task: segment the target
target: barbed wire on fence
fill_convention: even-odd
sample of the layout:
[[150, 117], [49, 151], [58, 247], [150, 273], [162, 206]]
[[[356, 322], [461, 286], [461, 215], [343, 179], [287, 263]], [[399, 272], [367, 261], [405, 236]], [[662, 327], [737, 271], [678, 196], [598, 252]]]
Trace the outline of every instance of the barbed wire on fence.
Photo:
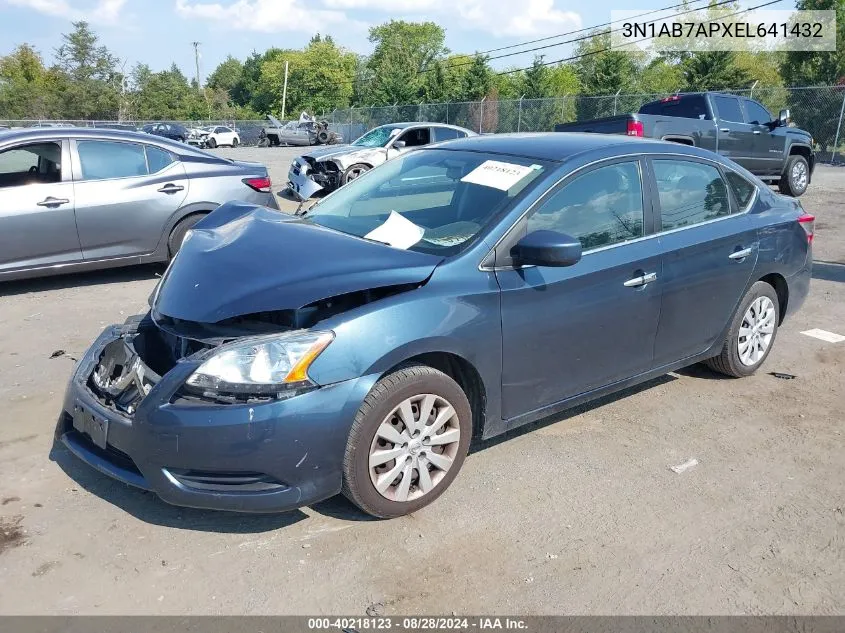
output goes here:
[[[424, 121], [457, 125], [482, 133], [533, 132], [552, 131], [555, 124], [581, 121], [637, 111], [643, 104], [678, 93], [591, 95], [567, 95], [536, 99], [490, 100], [344, 108], [322, 113], [318, 118], [328, 121], [332, 129], [342, 135], [345, 142], [352, 141], [373, 127], [390, 123]], [[779, 111], [788, 108], [794, 125], [812, 133], [821, 160], [834, 162], [844, 149], [845, 85], [813, 87], [774, 87], [728, 90], [724, 92], [755, 99], [760, 102], [776, 117]], [[205, 120], [201, 121], [174, 121], [188, 127], [223, 125], [234, 128], [239, 132], [243, 146], [257, 145], [263, 128], [267, 123], [263, 120]], [[31, 120], [0, 120], [0, 125], [8, 127], [66, 124], [96, 127], [114, 125], [117, 121]], [[140, 126], [161, 121], [120, 121], [121, 125]]]

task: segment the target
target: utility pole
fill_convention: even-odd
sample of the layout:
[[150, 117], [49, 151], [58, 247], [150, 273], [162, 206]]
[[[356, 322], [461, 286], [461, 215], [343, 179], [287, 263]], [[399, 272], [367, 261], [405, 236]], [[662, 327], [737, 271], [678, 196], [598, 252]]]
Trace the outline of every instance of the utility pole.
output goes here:
[[201, 42], [195, 40], [192, 44], [194, 48], [195, 56], [196, 78], [198, 90], [201, 88], [200, 74], [199, 55], [199, 47]]
[[285, 61], [285, 68], [282, 99], [281, 118], [283, 122], [285, 118], [286, 102], [286, 97], [288, 78], [288, 69], [289, 65], [288, 61]]

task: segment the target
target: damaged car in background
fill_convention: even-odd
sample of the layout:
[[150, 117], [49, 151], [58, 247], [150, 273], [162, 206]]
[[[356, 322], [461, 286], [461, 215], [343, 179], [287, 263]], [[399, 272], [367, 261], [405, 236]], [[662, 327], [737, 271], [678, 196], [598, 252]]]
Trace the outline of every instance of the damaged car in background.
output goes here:
[[306, 112], [302, 112], [298, 120], [293, 120], [284, 124], [272, 115], [267, 115], [267, 120], [272, 124], [262, 129], [259, 142], [259, 147], [287, 145], [298, 146], [323, 145], [342, 143], [343, 139], [340, 134], [329, 129], [328, 121], [317, 121]]
[[228, 202], [194, 225], [152, 295], [149, 313], [107, 328], [74, 366], [55, 437], [81, 459], [111, 477], [154, 492], [170, 504], [261, 513], [293, 509], [341, 493], [374, 517], [394, 517], [415, 512], [441, 495], [458, 475], [473, 437], [488, 438], [699, 361], [728, 376], [748, 376], [760, 368], [774, 344], [781, 321], [800, 308], [810, 288], [814, 221], [797, 200], [780, 196], [743, 168], [711, 152], [670, 143], [617, 136], [554, 134], [476, 136], [408, 152], [324, 198], [301, 217], [250, 204]]
[[316, 149], [295, 159], [290, 166], [288, 176], [288, 186], [291, 192], [303, 201], [319, 192], [328, 193], [346, 184], [373, 168], [397, 156], [405, 150], [434, 143], [477, 135], [474, 131], [456, 126], [423, 122], [391, 123], [374, 128], [350, 144], [339, 147]]

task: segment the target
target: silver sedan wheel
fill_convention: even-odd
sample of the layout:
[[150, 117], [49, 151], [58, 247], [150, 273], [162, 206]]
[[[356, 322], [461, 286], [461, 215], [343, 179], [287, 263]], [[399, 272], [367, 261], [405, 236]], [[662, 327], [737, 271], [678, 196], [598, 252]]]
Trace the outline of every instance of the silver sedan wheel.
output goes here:
[[754, 300], [746, 311], [739, 329], [738, 344], [738, 354], [741, 362], [747, 366], [753, 366], [760, 362], [771, 344], [775, 328], [776, 310], [774, 305], [769, 297], [761, 296]]
[[347, 178], [347, 182], [351, 182], [352, 180], [356, 179], [365, 173], [368, 169], [364, 167], [361, 167], [352, 169], [348, 172]]
[[797, 189], [802, 191], [806, 188], [808, 179], [807, 166], [802, 161], [796, 161], [792, 168], [792, 180]]
[[432, 394], [422, 394], [405, 399], [383, 421], [377, 430], [371, 445], [369, 457], [369, 468], [371, 481], [376, 490], [384, 497], [392, 501], [405, 502], [420, 498], [435, 488], [443, 479], [453, 464], [459, 448], [460, 438], [459, 420], [453, 406], [442, 397]]

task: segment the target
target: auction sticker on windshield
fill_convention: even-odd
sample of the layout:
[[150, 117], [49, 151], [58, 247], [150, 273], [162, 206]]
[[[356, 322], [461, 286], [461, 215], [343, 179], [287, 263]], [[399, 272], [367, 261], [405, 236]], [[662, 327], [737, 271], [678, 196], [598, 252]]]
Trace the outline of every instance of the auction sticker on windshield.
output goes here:
[[526, 166], [492, 160], [487, 160], [461, 179], [462, 182], [473, 183], [506, 191], [538, 167], [532, 166]]

